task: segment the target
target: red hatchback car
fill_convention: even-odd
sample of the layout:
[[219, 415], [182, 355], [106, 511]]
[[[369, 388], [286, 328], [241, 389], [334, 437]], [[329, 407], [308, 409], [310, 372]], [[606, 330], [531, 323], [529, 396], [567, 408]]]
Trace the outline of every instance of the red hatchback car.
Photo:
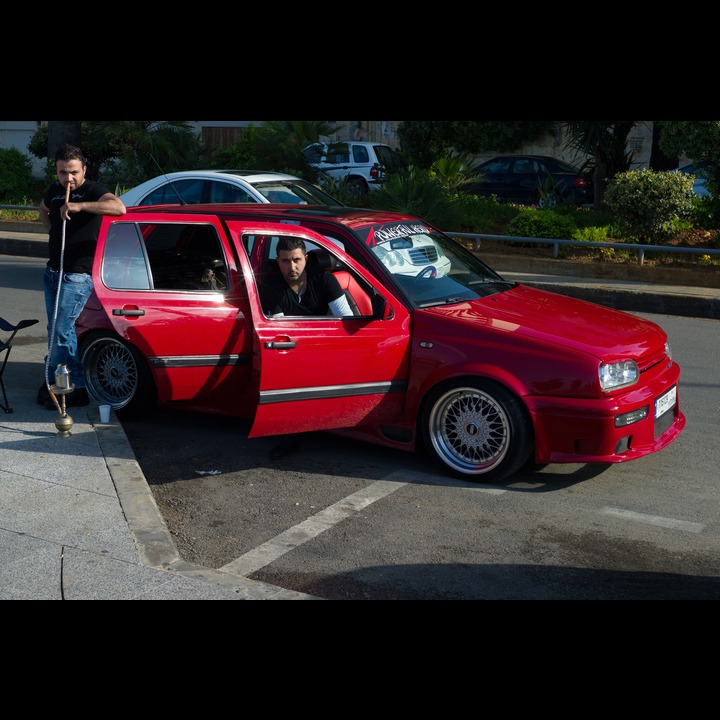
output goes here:
[[[672, 359], [664, 330], [650, 321], [609, 308], [507, 281], [459, 243], [420, 219], [401, 214], [342, 207], [282, 205], [197, 205], [130, 208], [124, 217], [104, 217], [93, 270], [95, 291], [77, 325], [89, 393], [99, 402], [111, 404], [121, 418], [160, 406], [245, 417], [252, 421], [250, 437], [324, 430], [406, 451], [424, 450], [445, 470], [472, 482], [503, 480], [528, 463], [614, 463], [636, 459], [663, 449], [678, 437], [686, 422], [679, 403], [679, 368]], [[352, 303], [353, 315], [345, 317], [270, 317], [260, 304], [260, 288], [272, 272], [278, 237], [302, 237], [315, 264], [335, 274]]]

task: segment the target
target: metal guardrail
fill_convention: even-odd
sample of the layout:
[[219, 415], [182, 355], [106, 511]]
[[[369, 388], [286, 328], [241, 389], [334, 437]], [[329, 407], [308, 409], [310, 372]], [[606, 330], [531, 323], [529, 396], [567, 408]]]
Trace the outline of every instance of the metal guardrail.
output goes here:
[[643, 265], [646, 252], [678, 253], [704, 255], [720, 257], [720, 250], [712, 249], [652, 245], [645, 245], [630, 243], [620, 243], [558, 239], [520, 237], [516, 236], [507, 236], [487, 234], [461, 233], [445, 231], [447, 235], [456, 238], [469, 239], [473, 240], [473, 249], [477, 251], [480, 246], [481, 240], [500, 241], [546, 244], [553, 246], [553, 257], [558, 259], [559, 245], [566, 245], [583, 248], [594, 247], [606, 249], [611, 248], [621, 250], [633, 250], [637, 252], [638, 264]]
[[[553, 258], [557, 259], [560, 245], [565, 245], [584, 248], [593, 247], [606, 249], [610, 248], [618, 250], [636, 250], [638, 264], [643, 265], [646, 252], [679, 253], [686, 254], [707, 255], [713, 257], [720, 257], [720, 249], [710, 249], [636, 244], [632, 243], [620, 243], [543, 238], [524, 237], [474, 233], [465, 233], [445, 231], [446, 234], [454, 238], [469, 239], [473, 241], [473, 248], [476, 252], [480, 247], [482, 240], [494, 241], [544, 244], [553, 246]], [[0, 210], [28, 210], [38, 211], [38, 206], [8, 205], [0, 205]]]

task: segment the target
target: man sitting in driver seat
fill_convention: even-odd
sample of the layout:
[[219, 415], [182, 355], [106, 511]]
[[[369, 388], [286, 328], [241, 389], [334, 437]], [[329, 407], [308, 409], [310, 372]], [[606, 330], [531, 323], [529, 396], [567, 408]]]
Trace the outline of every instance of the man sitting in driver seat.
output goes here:
[[264, 311], [270, 316], [284, 315], [289, 316], [324, 316], [329, 314], [337, 316], [353, 316], [352, 311], [341, 287], [336, 278], [329, 272], [320, 268], [308, 269], [307, 264], [307, 248], [302, 238], [292, 237], [280, 237], [277, 247], [277, 261], [281, 275], [268, 278], [261, 286], [261, 300]]

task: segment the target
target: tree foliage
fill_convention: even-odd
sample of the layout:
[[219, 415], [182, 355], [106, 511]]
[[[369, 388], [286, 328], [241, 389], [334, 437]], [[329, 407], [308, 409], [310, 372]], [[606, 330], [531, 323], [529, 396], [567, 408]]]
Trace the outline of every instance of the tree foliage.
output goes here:
[[627, 149], [627, 137], [638, 121], [564, 121], [563, 126], [567, 135], [566, 146], [591, 157], [592, 161], [585, 166], [592, 167], [594, 174], [594, 207], [602, 209], [607, 181], [619, 173], [629, 170], [632, 154]]
[[425, 169], [410, 166], [398, 170], [389, 177], [382, 187], [369, 194], [367, 201], [369, 207], [405, 213], [421, 218], [439, 227], [447, 228], [461, 226], [463, 218], [463, 206], [444, 181]]
[[28, 157], [16, 148], [0, 148], [0, 202], [4, 204], [20, 204], [38, 195], [39, 188], [37, 180], [32, 176], [32, 165]]
[[429, 168], [436, 159], [446, 154], [452, 149], [460, 153], [477, 154], [488, 151], [511, 152], [553, 133], [558, 125], [555, 121], [403, 121], [398, 127], [397, 132], [402, 152], [414, 166]]
[[706, 180], [708, 188], [714, 197], [720, 196], [720, 121], [659, 121], [660, 131], [659, 145], [664, 154], [677, 156], [684, 155], [697, 162], [706, 162], [708, 166], [706, 172]]
[[[203, 157], [202, 144], [193, 127], [188, 121], [80, 121], [80, 139], [74, 142], [82, 149], [88, 162], [88, 177], [94, 180], [101, 179], [107, 183], [118, 183], [127, 188], [161, 173], [196, 168]], [[51, 162], [55, 151], [49, 152], [49, 137], [58, 135], [54, 126], [57, 120], [40, 123], [28, 146], [29, 151], [38, 158], [48, 158]], [[54, 178], [54, 165], [49, 169], [49, 174]]]
[[312, 182], [317, 182], [317, 173], [307, 162], [303, 154], [303, 148], [325, 137], [329, 137], [342, 128], [340, 124], [328, 121], [295, 120], [297, 121], [265, 121], [258, 127], [250, 126], [246, 129], [240, 142], [226, 148], [214, 150], [211, 162], [213, 167], [230, 167], [284, 172], [304, 178]]

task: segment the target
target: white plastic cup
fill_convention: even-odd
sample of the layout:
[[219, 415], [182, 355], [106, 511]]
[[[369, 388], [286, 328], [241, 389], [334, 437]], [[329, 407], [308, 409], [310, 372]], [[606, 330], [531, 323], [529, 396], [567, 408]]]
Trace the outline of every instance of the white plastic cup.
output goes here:
[[100, 420], [103, 423], [107, 423], [110, 421], [110, 417], [111, 405], [104, 404], [99, 406]]

